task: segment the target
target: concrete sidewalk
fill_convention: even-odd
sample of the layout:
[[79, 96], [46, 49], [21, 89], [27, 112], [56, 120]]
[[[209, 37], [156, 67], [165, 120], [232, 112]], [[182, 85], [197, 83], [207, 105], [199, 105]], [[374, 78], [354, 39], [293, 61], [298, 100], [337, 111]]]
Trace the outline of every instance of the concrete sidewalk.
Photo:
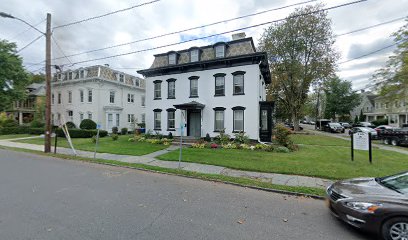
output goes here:
[[[299, 186], [319, 188], [325, 188], [333, 182], [326, 179], [303, 176], [268, 173], [254, 172], [230, 169], [225, 167], [223, 167], [196, 163], [182, 162], [180, 164], [180, 168], [184, 170], [208, 174], [218, 174], [228, 176], [249, 178], [280, 185], [293, 186]], [[157, 160], [155, 157], [180, 148], [177, 146], [170, 146], [169, 148], [141, 156], [122, 155], [106, 153], [97, 153], [96, 158], [108, 160], [113, 160], [131, 163], [138, 163], [153, 166], [175, 169], [179, 168], [179, 161], [169, 161]], [[8, 140], [0, 140], [0, 146], [11, 147], [26, 149], [37, 151], [43, 151], [44, 147], [41, 145], [13, 142], [15, 139], [10, 139]], [[76, 150], [78, 156], [88, 158], [94, 158], [94, 152]], [[69, 155], [73, 155], [73, 151], [68, 148], [57, 147], [57, 153]]]

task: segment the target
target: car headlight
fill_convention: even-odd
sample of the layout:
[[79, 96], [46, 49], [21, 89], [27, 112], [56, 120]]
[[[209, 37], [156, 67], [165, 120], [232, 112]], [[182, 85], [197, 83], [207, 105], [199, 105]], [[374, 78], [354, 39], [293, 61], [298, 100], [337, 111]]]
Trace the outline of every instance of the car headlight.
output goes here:
[[382, 204], [378, 203], [360, 202], [346, 202], [345, 205], [346, 206], [352, 209], [363, 212], [374, 213], [375, 211], [376, 210], [382, 206]]

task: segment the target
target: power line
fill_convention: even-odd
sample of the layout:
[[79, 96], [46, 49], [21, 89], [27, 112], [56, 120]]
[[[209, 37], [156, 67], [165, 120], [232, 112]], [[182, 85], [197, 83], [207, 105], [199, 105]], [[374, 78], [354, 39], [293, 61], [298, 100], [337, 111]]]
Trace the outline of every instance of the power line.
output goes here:
[[22, 51], [34, 43], [42, 37], [45, 35], [41, 35], [39, 36], [23, 47], [16, 52], [17, 53], [21, 52]]
[[397, 18], [389, 21], [384, 22], [370, 26], [358, 29], [349, 32], [341, 33], [343, 34], [334, 35], [337, 37], [346, 35], [361, 31], [369, 29], [383, 25], [387, 24], [401, 20], [405, 19], [408, 16], [404, 16], [404, 17]]
[[310, 13], [294, 15], [289, 17], [257, 24], [232, 30], [206, 36], [187, 40], [170, 44], [163, 45], [161, 46], [144, 49], [130, 52], [113, 55], [108, 56], [99, 58], [91, 59], [80, 61], [73, 63], [74, 64], [82, 63], [101, 60], [108, 59], [121, 56], [124, 56], [137, 53], [149, 51], [171, 46], [179, 45], [185, 43], [204, 39], [209, 38], [216, 36], [223, 35], [229, 33], [235, 32], [257, 27], [269, 24], [274, 23], [293, 18], [296, 18], [328, 10], [330, 10], [350, 5], [367, 1], [368, 0], [359, 0], [357, 1], [351, 2], [334, 6], [332, 7], [327, 8], [314, 11]]
[[[163, 37], [181, 33], [193, 30], [199, 29], [232, 21], [245, 18], [254, 16], [262, 14], [269, 12], [283, 9], [308, 3], [318, 1], [316, 0], [309, 0], [302, 2], [298, 3], [284, 6], [267, 10], [259, 12], [232, 18], [219, 21], [208, 24], [203, 25], [185, 29], [172, 32], [159, 35], [142, 39], [140, 39], [128, 42], [110, 46], [91, 50], [74, 54], [68, 55], [68, 57], [71, 57], [85, 54], [100, 51], [109, 49], [123, 46], [128, 45], [135, 43], [151, 40]], [[60, 58], [54, 58], [53, 60], [59, 59], [63, 58], [62, 57]]]
[[52, 34], [52, 38], [57, 47], [66, 59], [72, 64], [71, 60], [67, 57], [62, 49]]
[[92, 17], [77, 21], [61, 25], [54, 27], [53, 30], [56, 29], [69, 26], [78, 24], [84, 22], [100, 18], [115, 14], [121, 12], [127, 11], [135, 8], [151, 4], [157, 2], [162, 1], [160, 0], [152, 0], [154, 1], [147, 2], [129, 7], [127, 8], [118, 10], [104, 14]]
[[[10, 37], [10, 41], [14, 40], [14, 39], [23, 34], [27, 32], [32, 29], [31, 26], [29, 27], [23, 31], [14, 35], [15, 36]], [[36, 27], [46, 21], [46, 19], [45, 19], [40, 22], [32, 26]]]
[[386, 49], [389, 48], [390, 48], [397, 45], [398, 43], [397, 41], [396, 43], [386, 46], [376, 50], [359, 56], [342, 62], [338, 63], [339, 65], [342, 64], [347, 63], [351, 61], [352, 61], [368, 56], [376, 53]]

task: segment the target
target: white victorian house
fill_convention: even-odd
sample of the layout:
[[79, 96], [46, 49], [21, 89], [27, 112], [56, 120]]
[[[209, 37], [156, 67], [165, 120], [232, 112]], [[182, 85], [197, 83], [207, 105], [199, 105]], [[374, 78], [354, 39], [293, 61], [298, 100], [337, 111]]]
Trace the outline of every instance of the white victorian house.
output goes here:
[[55, 74], [51, 85], [52, 89], [51, 101], [52, 111], [51, 120], [54, 125], [59, 125], [63, 115], [66, 122], [71, 121], [78, 127], [83, 119], [91, 119], [102, 127], [100, 128], [111, 132], [112, 127], [133, 129], [136, 123], [140, 123], [144, 122], [145, 116], [145, 80], [125, 73], [114, 70], [106, 66], [97, 65], [89, 67], [65, 71]]
[[271, 82], [269, 67], [266, 53], [256, 51], [252, 38], [242, 38], [242, 34], [233, 35], [233, 40], [229, 42], [219, 42], [212, 45], [165, 53], [155, 55], [154, 62], [150, 68], [138, 72], [146, 77], [146, 130], [156, 131], [167, 135], [170, 131], [175, 136], [179, 136], [182, 131], [184, 136], [199, 137], [205, 137], [207, 133], [212, 137], [216, 136], [223, 130], [232, 137], [235, 132], [245, 132], [251, 139], [270, 142], [272, 130], [272, 102], [266, 102], [265, 86]]

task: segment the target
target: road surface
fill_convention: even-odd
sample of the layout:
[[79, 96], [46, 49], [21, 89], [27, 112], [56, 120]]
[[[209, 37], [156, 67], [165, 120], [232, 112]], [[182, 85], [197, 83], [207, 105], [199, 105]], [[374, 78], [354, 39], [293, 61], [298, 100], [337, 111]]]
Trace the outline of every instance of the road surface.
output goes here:
[[80, 162], [5, 150], [0, 150], [0, 239], [57, 239], [61, 240], [84, 239], [106, 240], [123, 239], [263, 239], [364, 240], [373, 239], [373, 236], [366, 236], [333, 218], [326, 209], [323, 201], [283, 195], [212, 182], [122, 168]]

